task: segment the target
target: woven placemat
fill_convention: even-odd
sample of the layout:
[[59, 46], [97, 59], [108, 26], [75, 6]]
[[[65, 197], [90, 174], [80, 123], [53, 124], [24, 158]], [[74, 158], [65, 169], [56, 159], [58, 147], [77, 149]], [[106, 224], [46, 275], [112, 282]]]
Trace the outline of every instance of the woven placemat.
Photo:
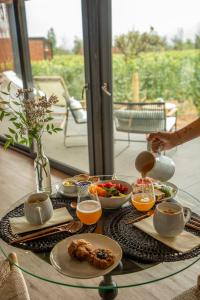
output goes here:
[[[129, 256], [138, 261], [143, 262], [160, 262], [175, 261], [187, 259], [194, 257], [200, 254], [200, 246], [195, 248], [189, 252], [183, 254], [176, 251], [158, 241], [142, 231], [131, 224], [127, 225], [125, 223], [138, 217], [144, 214], [139, 212], [130, 205], [130, 206], [121, 209], [111, 214], [106, 218], [104, 223], [103, 230], [104, 234], [110, 237], [119, 243], [123, 250], [124, 255]], [[200, 231], [197, 231], [186, 228], [187, 231], [192, 233], [200, 237]], [[197, 216], [196, 214], [193, 215]]]
[[[36, 240], [26, 242], [14, 245], [17, 247], [36, 252], [44, 252], [49, 251], [53, 248], [55, 244], [67, 237], [71, 236], [71, 233], [63, 232], [59, 232], [46, 237], [41, 238]], [[0, 222], [0, 237], [8, 243], [20, 236], [12, 233], [10, 225], [9, 218], [15, 217], [19, 217], [24, 215], [24, 205], [22, 204], [12, 210], [3, 217]], [[56, 210], [56, 208], [66, 207], [74, 219], [77, 219], [76, 214], [76, 210], [72, 209], [70, 205], [71, 201], [75, 201], [66, 198], [59, 195], [53, 195], [51, 198], [53, 206]], [[96, 227], [95, 223], [94, 225], [85, 225], [75, 234], [85, 233], [89, 233], [94, 231]]]

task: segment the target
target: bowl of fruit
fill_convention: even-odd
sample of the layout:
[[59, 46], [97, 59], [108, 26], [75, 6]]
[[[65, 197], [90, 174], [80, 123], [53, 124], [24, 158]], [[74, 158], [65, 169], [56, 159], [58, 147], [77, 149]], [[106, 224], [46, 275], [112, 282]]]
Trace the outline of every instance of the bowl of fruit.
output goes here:
[[118, 180], [106, 180], [104, 181], [100, 181], [93, 184], [89, 187], [89, 193], [91, 198], [95, 198], [98, 197], [101, 203], [102, 208], [110, 209], [114, 209], [118, 208], [123, 205], [123, 204], [129, 200], [132, 194], [132, 186], [128, 183], [124, 181]]

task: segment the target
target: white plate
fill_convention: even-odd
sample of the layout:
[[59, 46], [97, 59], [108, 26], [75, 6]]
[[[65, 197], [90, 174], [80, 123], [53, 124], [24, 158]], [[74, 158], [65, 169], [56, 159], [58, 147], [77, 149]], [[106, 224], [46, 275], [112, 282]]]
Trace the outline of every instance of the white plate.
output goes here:
[[77, 199], [78, 194], [77, 196], [77, 192], [72, 193], [68, 193], [64, 191], [63, 192], [62, 186], [62, 182], [61, 184], [57, 184], [56, 187], [56, 191], [61, 194], [67, 197], [70, 197], [75, 198], [76, 197]]
[[[157, 184], [158, 185], [162, 186], [171, 187], [173, 190], [173, 194], [172, 192], [171, 196], [163, 198], [162, 198], [161, 202], [162, 201], [168, 200], [175, 197], [178, 191], [178, 187], [174, 184], [170, 182], [160, 182], [160, 183], [155, 181], [154, 183], [153, 181], [155, 188]], [[133, 194], [135, 194], [134, 192]]]
[[[119, 263], [122, 257], [122, 250], [118, 243], [106, 236], [100, 234], [92, 233], [85, 233], [81, 234], [78, 234], [67, 238], [61, 241], [55, 245], [51, 252], [50, 256], [50, 260], [53, 267], [58, 271], [63, 274], [73, 278], [78, 278], [85, 279], [92, 278], [105, 275], [115, 268]], [[99, 269], [93, 266], [87, 261], [83, 261], [81, 262], [75, 259], [70, 257], [68, 253], [68, 248], [71, 242], [77, 239], [84, 239], [91, 243], [95, 248], [105, 248], [111, 250], [115, 256], [115, 260], [114, 264], [106, 269]]]
[[171, 187], [173, 190], [173, 192], [171, 196], [163, 198], [162, 201], [164, 200], [168, 200], [175, 197], [178, 191], [178, 187], [174, 184], [170, 182], [163, 182], [165, 183], [161, 183], [161, 186]]

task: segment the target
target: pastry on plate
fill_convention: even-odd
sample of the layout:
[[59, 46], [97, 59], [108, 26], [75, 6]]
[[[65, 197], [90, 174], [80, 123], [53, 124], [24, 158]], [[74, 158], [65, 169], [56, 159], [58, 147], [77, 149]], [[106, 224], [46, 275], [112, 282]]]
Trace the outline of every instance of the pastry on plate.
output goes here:
[[106, 249], [96, 248], [98, 249], [94, 249], [90, 254], [89, 258], [89, 262], [94, 266], [101, 269], [105, 269], [109, 267], [114, 264], [115, 257], [110, 249]]
[[68, 252], [70, 256], [77, 259], [81, 261], [89, 259], [90, 255], [91, 254], [93, 249], [92, 244], [87, 241], [83, 239], [78, 239], [80, 240], [73, 240], [69, 246], [68, 248]]

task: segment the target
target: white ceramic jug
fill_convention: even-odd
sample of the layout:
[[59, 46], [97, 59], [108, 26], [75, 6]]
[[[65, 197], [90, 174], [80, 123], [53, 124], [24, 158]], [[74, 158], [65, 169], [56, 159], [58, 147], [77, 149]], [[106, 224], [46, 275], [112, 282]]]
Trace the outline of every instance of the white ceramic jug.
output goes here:
[[167, 181], [174, 175], [175, 169], [175, 165], [174, 161], [170, 158], [161, 154], [161, 153], [154, 154], [149, 151], [143, 151], [136, 157], [135, 164], [136, 169], [143, 175], [141, 176], [146, 176], [165, 182], [163, 181]]

